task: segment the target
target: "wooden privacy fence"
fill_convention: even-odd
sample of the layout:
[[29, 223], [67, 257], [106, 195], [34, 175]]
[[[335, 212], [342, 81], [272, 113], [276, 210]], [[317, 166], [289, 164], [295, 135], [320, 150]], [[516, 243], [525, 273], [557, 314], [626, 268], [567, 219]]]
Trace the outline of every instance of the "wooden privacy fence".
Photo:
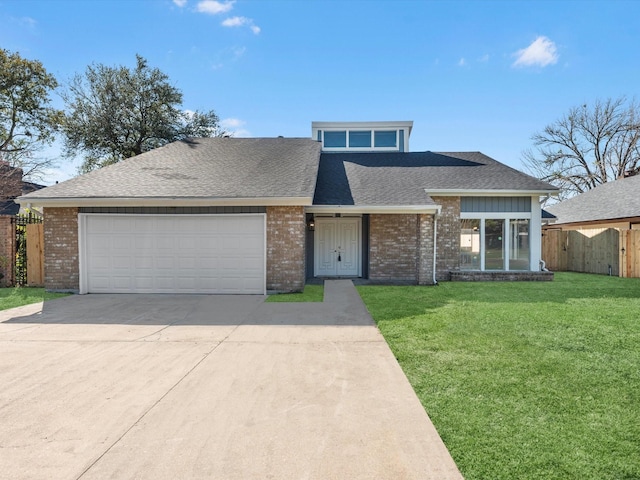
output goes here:
[[603, 274], [625, 277], [640, 277], [640, 230], [621, 230], [610, 228], [574, 230], [565, 231], [559, 230], [543, 230], [542, 245], [542, 258], [546, 263], [547, 268], [552, 271], [568, 271]]
[[620, 268], [621, 272], [620, 276], [627, 277], [640, 278], [640, 230], [622, 230], [620, 233], [620, 247], [621, 257]]
[[44, 234], [43, 223], [38, 224], [30, 224], [26, 225], [26, 238], [27, 260], [26, 281], [28, 286], [44, 286]]

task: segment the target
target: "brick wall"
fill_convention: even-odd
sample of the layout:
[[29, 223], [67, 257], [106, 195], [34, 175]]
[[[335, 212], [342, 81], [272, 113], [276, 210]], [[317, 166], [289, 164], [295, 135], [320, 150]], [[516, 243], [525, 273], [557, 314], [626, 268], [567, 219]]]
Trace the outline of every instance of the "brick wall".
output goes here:
[[306, 225], [304, 207], [300, 206], [277, 206], [275, 207], [267, 207], [267, 289], [273, 291], [286, 292], [303, 291], [305, 282], [305, 247]]
[[461, 226], [460, 223], [460, 197], [433, 197], [433, 201], [442, 206], [442, 210], [437, 220], [437, 256], [436, 277], [438, 281], [446, 281], [450, 280], [450, 271], [459, 269], [460, 241]]
[[14, 268], [16, 248], [15, 239], [15, 226], [12, 216], [4, 216], [0, 216], [0, 272], [4, 275], [2, 279], [0, 279], [0, 286], [4, 287], [13, 285], [14, 279]]
[[370, 214], [369, 279], [379, 281], [404, 281], [417, 282], [418, 219], [417, 215], [397, 214]]
[[48, 290], [79, 291], [78, 241], [78, 208], [44, 208], [44, 252], [45, 288]]

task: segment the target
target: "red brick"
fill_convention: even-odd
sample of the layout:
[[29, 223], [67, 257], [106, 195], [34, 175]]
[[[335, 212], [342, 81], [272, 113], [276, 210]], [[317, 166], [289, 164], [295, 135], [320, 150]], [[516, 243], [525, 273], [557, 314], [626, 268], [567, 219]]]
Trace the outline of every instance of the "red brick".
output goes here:
[[267, 208], [267, 289], [272, 291], [285, 292], [295, 292], [304, 290], [305, 280], [305, 242], [306, 228], [304, 206], [276, 206]]
[[78, 208], [44, 208], [44, 254], [45, 288], [49, 290], [78, 292], [79, 287], [78, 242]]

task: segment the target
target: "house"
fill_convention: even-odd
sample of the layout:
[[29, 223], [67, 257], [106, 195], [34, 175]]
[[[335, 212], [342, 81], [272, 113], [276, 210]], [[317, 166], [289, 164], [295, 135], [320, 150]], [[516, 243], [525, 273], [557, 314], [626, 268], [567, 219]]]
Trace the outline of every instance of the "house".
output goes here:
[[0, 161], [0, 216], [14, 216], [20, 212], [20, 206], [14, 200], [18, 197], [29, 193], [39, 189], [44, 188], [44, 186], [23, 180], [23, 169], [11, 166], [8, 161]]
[[577, 230], [595, 228], [640, 229], [640, 175], [620, 178], [612, 182], [605, 183], [593, 189], [546, 208], [552, 214], [557, 217], [554, 223], [546, 227], [551, 229], [572, 230]]
[[301, 291], [307, 279], [318, 277], [359, 277], [373, 282], [427, 285], [450, 279], [485, 278], [550, 279], [548, 272], [540, 272], [541, 197], [557, 192], [557, 188], [515, 170], [478, 152], [410, 152], [409, 143], [413, 122], [313, 122], [311, 138], [207, 138], [176, 142], [110, 166], [18, 198], [19, 203], [45, 207], [45, 285], [48, 290], [68, 290], [81, 292], [232, 293], [263, 294], [267, 291]]
[[625, 176], [614, 181], [605, 183], [576, 196], [545, 208], [556, 217], [553, 222], [543, 226], [543, 252], [549, 268], [558, 271], [570, 271], [640, 278], [640, 176]]

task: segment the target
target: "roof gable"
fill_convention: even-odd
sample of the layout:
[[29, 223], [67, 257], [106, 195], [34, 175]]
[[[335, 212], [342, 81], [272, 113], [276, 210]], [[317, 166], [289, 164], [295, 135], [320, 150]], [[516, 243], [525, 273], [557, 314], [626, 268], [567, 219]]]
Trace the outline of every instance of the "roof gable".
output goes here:
[[176, 142], [44, 189], [22, 197], [20, 201], [27, 202], [67, 199], [131, 199], [135, 200], [154, 199], [237, 199], [294, 198], [304, 203], [310, 203], [314, 191], [320, 153], [320, 144], [309, 139], [297, 138], [204, 138]]
[[454, 194], [467, 193], [471, 194], [488, 193], [499, 194], [507, 192], [529, 194], [555, 192], [557, 188], [505, 165], [479, 152], [373, 152], [369, 153], [322, 153], [313, 205], [419, 205], [433, 203], [430, 195]]

